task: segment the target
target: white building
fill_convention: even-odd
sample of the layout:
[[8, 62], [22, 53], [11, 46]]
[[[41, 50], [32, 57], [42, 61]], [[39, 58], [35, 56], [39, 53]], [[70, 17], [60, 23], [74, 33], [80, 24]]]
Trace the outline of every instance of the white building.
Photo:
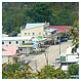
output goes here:
[[61, 54], [59, 58], [59, 62], [61, 65], [61, 69], [65, 71], [69, 70], [68, 69], [68, 65], [71, 64], [79, 63], [79, 58], [78, 53], [73, 53], [75, 54], [71, 53], [71, 51], [73, 47], [70, 47], [66, 49], [66, 52]]
[[61, 59], [60, 63], [61, 61], [61, 69], [67, 71], [68, 69], [68, 65], [70, 64], [74, 64], [79, 62], [79, 58], [77, 54], [72, 55], [74, 54], [69, 54], [65, 56], [62, 56], [60, 57]]
[[32, 42], [30, 41], [32, 37], [2, 37], [2, 45], [17, 45], [17, 46], [22, 44]]
[[2, 37], [8, 37], [8, 35], [6, 34], [2, 34]]
[[[24, 29], [21, 29], [21, 36], [31, 36], [35, 37], [42, 36], [42, 37], [46, 34], [45, 30], [48, 29], [49, 23], [27, 23]], [[19, 34], [19, 36], [20, 36], [20, 35]]]

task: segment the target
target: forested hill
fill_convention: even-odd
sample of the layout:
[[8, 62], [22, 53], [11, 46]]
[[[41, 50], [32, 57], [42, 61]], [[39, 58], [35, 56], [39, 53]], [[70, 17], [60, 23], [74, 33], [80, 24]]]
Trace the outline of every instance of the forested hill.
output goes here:
[[11, 2], [3, 2], [2, 5], [2, 17], [3, 33], [5, 33], [10, 34], [14, 32], [16, 33], [20, 32], [20, 27], [25, 25], [26, 23], [39, 22], [45, 22], [45, 21], [50, 23], [52, 25], [73, 25], [74, 21], [78, 19], [79, 5], [78, 7], [79, 3], [77, 2], [63, 2], [59, 3], [61, 2], [55, 3], [57, 2], [52, 3], [54, 2], [48, 3], [31, 3], [27, 2], [29, 3], [25, 3], [15, 2], [17, 3]]

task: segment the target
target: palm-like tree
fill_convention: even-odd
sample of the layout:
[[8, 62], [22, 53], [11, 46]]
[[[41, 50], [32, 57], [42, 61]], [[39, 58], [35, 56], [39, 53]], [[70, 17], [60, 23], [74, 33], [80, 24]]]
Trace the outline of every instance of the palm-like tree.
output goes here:
[[72, 43], [74, 47], [73, 49], [74, 51], [72, 52], [76, 51], [77, 47], [78, 49], [79, 43], [79, 25], [78, 21], [75, 21], [73, 26], [70, 31], [70, 34], [72, 39]]

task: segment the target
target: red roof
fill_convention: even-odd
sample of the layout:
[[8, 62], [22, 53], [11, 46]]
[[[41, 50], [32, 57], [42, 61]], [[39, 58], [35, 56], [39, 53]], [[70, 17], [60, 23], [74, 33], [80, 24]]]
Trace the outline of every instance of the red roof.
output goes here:
[[59, 32], [63, 32], [64, 34], [64, 32], [68, 32], [71, 26], [49, 26], [49, 28], [55, 29]]

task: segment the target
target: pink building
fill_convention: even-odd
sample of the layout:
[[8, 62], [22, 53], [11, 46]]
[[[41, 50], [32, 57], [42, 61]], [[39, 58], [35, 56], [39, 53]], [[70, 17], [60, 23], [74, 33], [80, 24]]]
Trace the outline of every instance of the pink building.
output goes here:
[[3, 63], [14, 63], [14, 61], [13, 57], [16, 56], [16, 51], [18, 48], [14, 45], [3, 45], [2, 48], [2, 59]]

